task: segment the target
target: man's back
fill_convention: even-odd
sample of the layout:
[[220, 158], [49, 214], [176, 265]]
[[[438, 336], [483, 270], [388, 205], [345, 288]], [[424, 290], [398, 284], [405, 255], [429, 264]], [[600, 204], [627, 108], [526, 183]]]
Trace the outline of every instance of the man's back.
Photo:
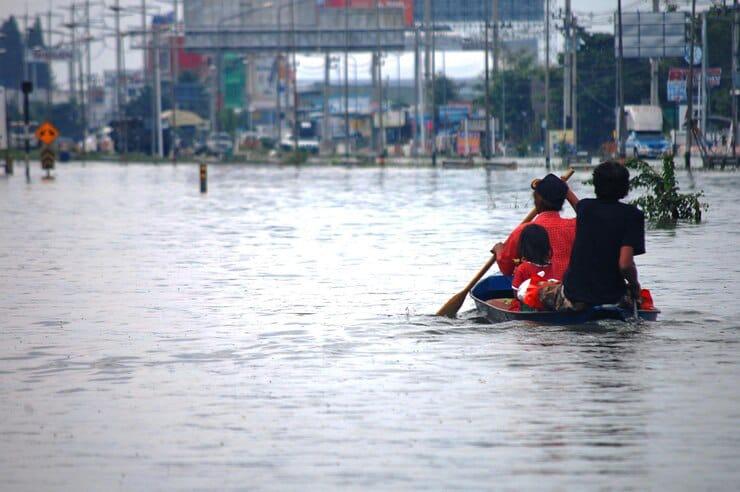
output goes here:
[[577, 204], [576, 234], [569, 266], [564, 279], [564, 293], [570, 301], [591, 304], [618, 303], [624, 295], [625, 291], [624, 277], [620, 271], [619, 263], [620, 247], [625, 246], [632, 246], [634, 255], [644, 254], [645, 250], [644, 241], [644, 214], [635, 207], [616, 201], [596, 199], [583, 199]]

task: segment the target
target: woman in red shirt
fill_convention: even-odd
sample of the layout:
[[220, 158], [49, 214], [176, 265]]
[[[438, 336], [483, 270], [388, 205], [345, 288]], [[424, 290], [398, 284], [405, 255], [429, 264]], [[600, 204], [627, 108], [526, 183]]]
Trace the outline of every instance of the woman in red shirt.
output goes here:
[[[549, 174], [544, 178], [533, 184], [533, 194], [535, 207], [538, 213], [531, 223], [537, 224], [543, 227], [547, 232], [552, 252], [551, 261], [553, 278], [562, 279], [568, 267], [575, 237], [576, 222], [575, 218], [564, 218], [559, 215], [566, 198], [573, 206], [578, 203], [578, 199], [565, 182], [553, 174]], [[502, 274], [509, 277], [513, 275], [515, 267], [520, 260], [519, 251], [520, 236], [523, 230], [528, 224], [520, 224], [510, 235], [504, 243], [497, 243], [491, 251], [496, 255], [499, 268]]]

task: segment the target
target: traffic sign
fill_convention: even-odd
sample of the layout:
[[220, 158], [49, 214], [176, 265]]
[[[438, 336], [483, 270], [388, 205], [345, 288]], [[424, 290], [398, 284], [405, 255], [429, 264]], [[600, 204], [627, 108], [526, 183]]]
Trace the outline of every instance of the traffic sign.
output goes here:
[[47, 146], [44, 146], [41, 151], [41, 159], [42, 169], [49, 171], [49, 170], [54, 169], [55, 159], [55, 154], [54, 150]]
[[43, 123], [36, 129], [35, 136], [42, 142], [47, 145], [51, 145], [55, 141], [59, 135], [59, 132], [55, 126], [51, 123], [47, 121]]

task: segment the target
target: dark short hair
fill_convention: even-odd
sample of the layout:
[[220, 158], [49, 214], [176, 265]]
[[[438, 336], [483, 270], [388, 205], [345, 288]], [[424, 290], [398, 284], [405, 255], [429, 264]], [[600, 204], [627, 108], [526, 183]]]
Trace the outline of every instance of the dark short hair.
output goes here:
[[602, 199], [616, 201], [624, 197], [628, 194], [629, 186], [629, 170], [619, 162], [612, 160], [600, 163], [595, 169], [593, 173], [593, 180], [596, 197]]
[[538, 195], [540, 200], [540, 211], [558, 211], [562, 210], [563, 204], [565, 199], [559, 200], [556, 202], [552, 202], [546, 199], [540, 194], [536, 190], [533, 194]]
[[551, 254], [551, 248], [548, 234], [545, 228], [537, 224], [529, 224], [522, 230], [519, 241], [518, 252], [521, 259], [537, 264], [543, 265], [549, 262]]

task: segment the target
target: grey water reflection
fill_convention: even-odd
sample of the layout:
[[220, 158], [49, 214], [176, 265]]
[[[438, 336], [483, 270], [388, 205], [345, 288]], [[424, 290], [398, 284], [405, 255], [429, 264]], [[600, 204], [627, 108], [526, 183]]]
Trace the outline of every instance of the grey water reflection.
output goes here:
[[[78, 489], [479, 489], [504, 488], [727, 489], [737, 487], [740, 452], [738, 368], [738, 219], [735, 194], [740, 178], [734, 173], [693, 173], [693, 186], [704, 189], [711, 207], [705, 224], [647, 233], [648, 255], [638, 259], [643, 284], [651, 289], [664, 315], [659, 323], [634, 325], [606, 322], [578, 327], [540, 327], [521, 323], [481, 324], [469, 309], [453, 322], [430, 315], [486, 261], [488, 249], [528, 213], [530, 179], [540, 171], [327, 168], [211, 167], [208, 195], [200, 196], [194, 166], [64, 165], [53, 182], [0, 179], [0, 466], [5, 490]], [[581, 195], [589, 193], [578, 174], [572, 184]]]

